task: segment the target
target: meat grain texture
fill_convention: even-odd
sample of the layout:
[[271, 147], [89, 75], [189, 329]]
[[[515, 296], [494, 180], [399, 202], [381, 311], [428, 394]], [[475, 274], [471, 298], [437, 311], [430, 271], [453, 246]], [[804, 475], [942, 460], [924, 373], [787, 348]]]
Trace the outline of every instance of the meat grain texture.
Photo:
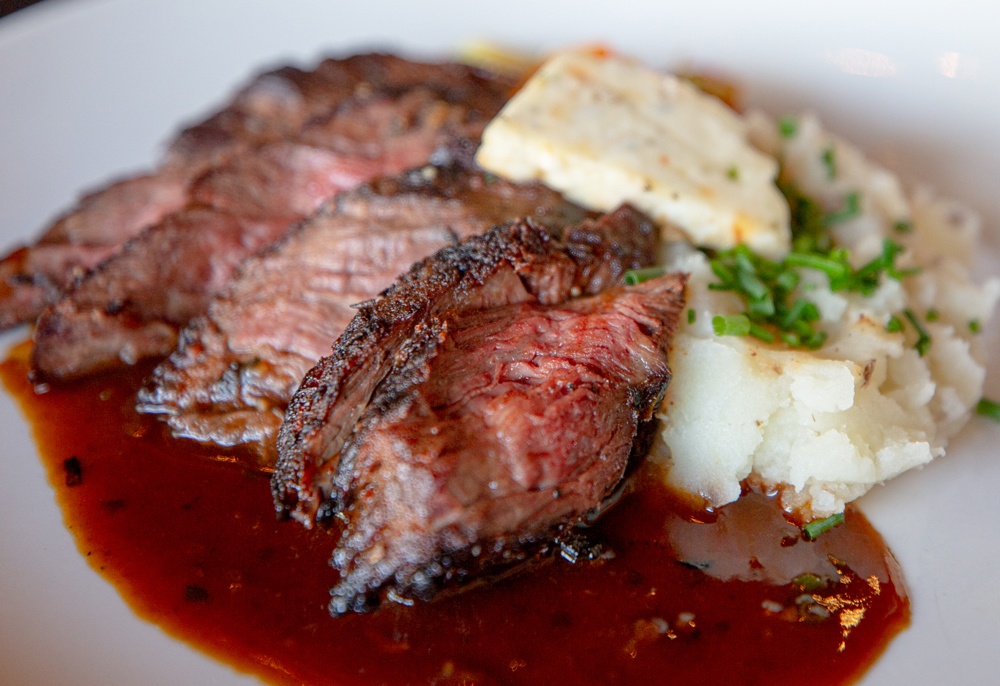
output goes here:
[[310, 371], [291, 403], [279, 435], [279, 461], [272, 483], [278, 509], [309, 525], [339, 517], [347, 523], [331, 562], [342, 575], [329, 607], [334, 614], [372, 609], [385, 600], [425, 599], [521, 563], [549, 546], [558, 534], [598, 509], [622, 482], [634, 447], [649, 426], [669, 379], [666, 352], [683, 300], [683, 277], [665, 277], [630, 289], [618, 286], [624, 271], [655, 259], [655, 230], [646, 218], [628, 207], [599, 220], [568, 228], [558, 240], [529, 222], [514, 222], [445, 250], [418, 264], [380, 297], [362, 306], [329, 356]]
[[583, 218], [587, 213], [539, 184], [515, 184], [485, 175], [471, 166], [471, 160], [457, 159], [445, 165], [429, 165], [391, 177], [385, 177], [339, 195], [268, 250], [243, 264], [236, 279], [182, 332], [178, 349], [156, 368], [139, 397], [140, 411], [162, 415], [176, 436], [227, 446], [242, 445], [252, 448], [262, 467], [274, 466], [278, 425], [294, 392], [305, 373], [325, 355], [356, 313], [355, 304], [375, 297], [416, 262], [464, 238], [482, 233], [512, 217], [531, 217], [538, 225], [557, 229]]
[[288, 66], [257, 75], [217, 112], [181, 130], [167, 146], [162, 162], [153, 170], [116, 180], [83, 196], [76, 205], [59, 216], [34, 242], [17, 248], [0, 262], [0, 330], [34, 320], [48, 304], [58, 299], [71, 284], [105, 259], [118, 252], [126, 241], [170, 214], [184, 208], [190, 201], [192, 184], [204, 174], [265, 143], [286, 140], [296, 136], [315, 118], [329, 115], [341, 103], [348, 101], [361, 85], [381, 82], [399, 85], [419, 83], [421, 79], [434, 80], [434, 66], [417, 64], [389, 55], [358, 55], [345, 59], [325, 59], [310, 71]]
[[68, 379], [146, 358], [166, 356], [175, 347], [179, 329], [205, 309], [213, 296], [227, 286], [240, 262], [274, 242], [293, 224], [304, 219], [334, 194], [380, 175], [396, 173], [426, 163], [434, 153], [464, 138], [478, 139], [481, 129], [507, 99], [509, 81], [461, 65], [417, 63], [378, 54], [324, 63], [331, 89], [324, 110], [310, 112], [299, 127], [256, 142], [199, 175], [187, 185], [181, 206], [141, 232], [88, 273], [39, 317], [32, 362], [36, 380]]

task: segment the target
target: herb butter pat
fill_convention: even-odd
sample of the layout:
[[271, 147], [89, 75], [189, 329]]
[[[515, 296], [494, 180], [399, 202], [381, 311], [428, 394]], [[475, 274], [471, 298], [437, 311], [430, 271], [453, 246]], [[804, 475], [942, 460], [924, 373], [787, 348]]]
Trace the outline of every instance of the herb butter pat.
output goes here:
[[487, 127], [476, 159], [484, 169], [517, 181], [539, 180], [588, 208], [609, 211], [626, 202], [654, 217], [662, 226], [680, 230], [696, 245], [720, 249], [743, 243], [763, 255], [778, 257], [790, 249], [789, 208], [774, 183], [779, 167], [775, 159], [758, 151], [748, 142], [746, 122], [716, 98], [706, 94], [684, 80], [652, 70], [627, 58], [576, 51], [558, 54], [546, 62]]

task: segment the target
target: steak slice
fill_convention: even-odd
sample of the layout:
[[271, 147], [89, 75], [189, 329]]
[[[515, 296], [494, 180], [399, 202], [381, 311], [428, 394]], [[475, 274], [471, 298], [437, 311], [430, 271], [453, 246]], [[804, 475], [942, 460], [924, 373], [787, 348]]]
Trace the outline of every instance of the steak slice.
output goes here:
[[257, 75], [218, 112], [180, 132], [168, 147], [162, 163], [152, 171], [116, 181], [83, 197], [78, 204], [58, 218], [33, 244], [18, 247], [0, 261], [0, 331], [35, 319], [46, 305], [55, 301], [76, 279], [119, 250], [126, 241], [189, 203], [189, 185], [205, 172], [262, 143], [293, 138], [316, 119], [330, 116], [338, 107], [360, 93], [385, 92], [422, 86], [447, 94], [454, 102], [464, 97], [472, 108], [483, 106], [488, 113], [498, 88], [506, 91], [511, 85], [493, 76], [456, 65], [414, 62], [386, 54], [362, 54], [343, 59], [326, 59], [309, 72], [289, 66]]
[[124, 248], [78, 281], [70, 291], [42, 314], [36, 329], [32, 363], [35, 380], [68, 379], [149, 357], [167, 356], [175, 347], [179, 329], [206, 308], [211, 298], [227, 284], [241, 261], [276, 240], [291, 226], [315, 210], [324, 199], [375, 176], [395, 173], [427, 162], [435, 152], [454, 147], [458, 140], [478, 137], [484, 125], [506, 99], [506, 80], [487, 81], [475, 70], [446, 65], [441, 68], [456, 81], [450, 89], [441, 84], [366, 89], [337, 106], [330, 116], [314, 118], [294, 140], [285, 139], [260, 145], [203, 175], [189, 187], [189, 204], [129, 241]]
[[183, 206], [185, 198], [185, 177], [163, 170], [161, 173], [137, 176], [115, 182], [100, 191], [85, 196], [76, 207], [58, 220], [32, 245], [18, 247], [0, 260], [0, 331], [35, 320], [47, 304], [55, 301], [78, 278], [120, 249], [123, 242], [167, 214]]
[[20, 247], [0, 262], [0, 330], [35, 319], [46, 304], [55, 300], [75, 279], [118, 250], [125, 241], [186, 204], [188, 184], [200, 174], [259, 142], [287, 137], [300, 130], [308, 119], [350, 97], [361, 78], [357, 63], [396, 59], [370, 55], [357, 57], [352, 62], [327, 60], [312, 72], [286, 67], [259, 75], [233, 97], [222, 110], [180, 132], [168, 148], [162, 164], [152, 172], [118, 180], [83, 197], [76, 206], [57, 219], [31, 247]]
[[242, 444], [252, 447], [262, 467], [275, 465], [277, 429], [288, 403], [304, 374], [324, 356], [355, 314], [354, 304], [374, 297], [414, 263], [463, 238], [481, 233], [512, 217], [533, 217], [540, 225], [556, 229], [584, 219], [584, 211], [564, 200], [559, 194], [537, 184], [519, 185], [485, 175], [462, 162], [445, 165], [431, 165], [391, 177], [386, 177], [335, 197], [310, 219], [297, 226], [269, 250], [244, 262], [236, 279], [210, 304], [205, 315], [194, 319], [181, 334], [178, 349], [157, 367], [139, 395], [138, 407], [141, 412], [163, 414], [174, 435], [226, 446]]
[[599, 509], [621, 483], [635, 441], [654, 414], [669, 377], [665, 353], [683, 301], [683, 278], [661, 278], [634, 288], [614, 287], [626, 269], [647, 264], [655, 258], [655, 231], [641, 215], [626, 207], [599, 220], [568, 228], [559, 241], [529, 222], [512, 223], [444, 250], [418, 264], [379, 298], [362, 306], [329, 356], [309, 372], [291, 403], [279, 435], [279, 460], [272, 482], [277, 509], [309, 525], [339, 516], [346, 527], [331, 559], [341, 576], [329, 608], [333, 614], [370, 610], [384, 600], [426, 599], [444, 588], [462, 586], [485, 574], [520, 563], [552, 541], [553, 536]]

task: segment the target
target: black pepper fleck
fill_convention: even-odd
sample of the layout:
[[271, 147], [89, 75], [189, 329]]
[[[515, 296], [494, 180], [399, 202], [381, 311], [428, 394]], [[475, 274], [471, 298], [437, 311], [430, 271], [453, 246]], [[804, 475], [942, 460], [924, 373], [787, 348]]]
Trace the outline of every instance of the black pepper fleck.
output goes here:
[[82, 484], [82, 466], [79, 459], [75, 456], [64, 460], [63, 465], [65, 473], [65, 483], [67, 487], [75, 487]]
[[185, 588], [184, 600], [190, 602], [207, 602], [209, 598], [208, 590], [203, 587], [188, 584]]

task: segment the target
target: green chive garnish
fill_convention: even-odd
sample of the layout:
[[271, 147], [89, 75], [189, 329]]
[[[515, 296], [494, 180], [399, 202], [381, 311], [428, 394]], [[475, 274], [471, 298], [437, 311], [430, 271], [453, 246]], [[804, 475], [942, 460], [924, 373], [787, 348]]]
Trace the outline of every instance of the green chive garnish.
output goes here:
[[893, 230], [897, 233], [905, 234], [911, 232], [913, 228], [912, 222], [905, 220], [897, 220], [893, 225]]
[[837, 168], [836, 164], [835, 151], [833, 147], [828, 147], [822, 151], [821, 159], [825, 168], [826, 168], [827, 178], [831, 180], [835, 179], [837, 175]]
[[662, 267], [648, 267], [646, 268], [631, 270], [627, 270], [624, 275], [624, 280], [627, 285], [636, 285], [641, 283], [664, 275], [666, 270]]
[[813, 331], [812, 333], [803, 343], [808, 349], [816, 350], [820, 348], [825, 341], [827, 336], [826, 332], [820, 331]]
[[976, 334], [980, 333], [981, 329], [981, 325], [979, 319], [973, 319], [968, 322], [968, 327], [971, 333]]
[[851, 192], [844, 198], [844, 204], [842, 208], [826, 216], [825, 221], [828, 225], [840, 223], [844, 222], [857, 216], [860, 212], [860, 195], [856, 192]]
[[759, 325], [751, 323], [748, 334], [766, 343], [773, 343], [775, 339], [775, 335], [771, 332]]
[[832, 258], [821, 254], [792, 252], [785, 257], [785, 263], [790, 266], [810, 268], [826, 273], [832, 283], [844, 278], [850, 274], [851, 268], [844, 260]]
[[715, 315], [712, 320], [712, 324], [714, 333], [719, 336], [728, 335], [734, 335], [741, 336], [749, 334], [751, 329], [751, 324], [749, 319], [743, 314], [737, 314], [733, 315]]
[[784, 331], [780, 333], [781, 340], [787, 345], [792, 348], [797, 348], [802, 346], [802, 339], [795, 331]]
[[814, 540], [822, 534], [843, 522], [845, 517], [844, 513], [840, 512], [824, 519], [811, 521], [803, 526], [802, 530], [805, 536], [809, 540]]
[[806, 323], [814, 321], [818, 318], [818, 310], [813, 303], [802, 299], [798, 299], [777, 323], [784, 329], [789, 330], [793, 330], [800, 321]]
[[1000, 422], [1000, 404], [987, 398], [981, 398], [976, 407], [977, 414], [988, 418], [994, 421]]
[[[816, 304], [797, 297], [797, 290], [810, 290], [815, 284], [801, 284], [800, 269], [811, 269], [825, 274], [831, 291], [856, 292], [869, 297], [885, 278], [901, 279], [919, 272], [919, 269], [901, 269], [895, 265], [897, 257], [904, 252], [905, 247], [890, 239], [883, 240], [882, 253], [858, 269], [852, 267], [849, 251], [833, 244], [830, 233], [830, 226], [860, 213], [860, 196], [856, 192], [845, 195], [844, 206], [837, 212], [826, 215], [816, 203], [779, 177], [778, 186], [788, 201], [791, 212], [792, 250], [779, 262], [758, 255], [743, 244], [715, 253], [708, 263], [717, 280], [708, 285], [709, 289], [733, 292], [743, 300], [744, 310], [738, 315], [713, 319], [713, 327], [718, 335], [750, 335], [767, 342], [779, 340], [790, 347], [816, 349], [822, 347], [828, 335], [815, 326], [821, 318]], [[916, 347], [924, 355], [930, 347], [930, 337], [915, 323], [919, 338]], [[904, 326], [902, 316], [890, 318], [885, 328], [891, 332], [903, 331]], [[831, 165], [835, 163], [834, 149], [830, 147], [823, 157]], [[928, 320], [933, 322], [935, 314], [928, 312]]]
[[918, 353], [921, 357], [925, 356], [930, 349], [931, 339], [928, 333], [919, 322], [911, 309], [905, 309], [903, 313], [907, 320], [912, 324], [918, 335], [918, 339], [914, 346]]
[[778, 129], [781, 136], [785, 138], [791, 138], [797, 131], [798, 125], [797, 118], [790, 116], [784, 116], [778, 120]]
[[812, 573], [803, 573], [792, 579], [792, 583], [800, 587], [805, 591], [814, 591], [822, 588], [825, 584], [821, 578], [817, 575]]
[[690, 307], [687, 311], [687, 318], [688, 324], [694, 324], [696, 320], [696, 311]]

